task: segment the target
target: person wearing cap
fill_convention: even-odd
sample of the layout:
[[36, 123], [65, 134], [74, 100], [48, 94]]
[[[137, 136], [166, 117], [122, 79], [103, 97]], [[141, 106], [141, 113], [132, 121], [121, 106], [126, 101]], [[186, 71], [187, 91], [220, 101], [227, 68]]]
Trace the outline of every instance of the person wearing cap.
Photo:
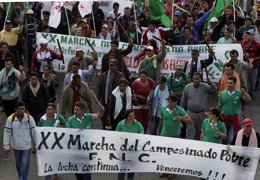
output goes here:
[[187, 124], [186, 135], [186, 139], [192, 139], [199, 140], [200, 136], [201, 126], [205, 117], [205, 111], [207, 107], [208, 103], [208, 94], [217, 92], [216, 91], [216, 84], [212, 83], [210, 79], [207, 79], [207, 84], [203, 82], [201, 82], [201, 75], [199, 72], [195, 72], [193, 78], [193, 83], [191, 83], [185, 86], [182, 96], [180, 106], [184, 108], [187, 112], [189, 116], [192, 120], [194, 124]]
[[81, 46], [77, 46], [75, 50], [75, 56], [71, 57], [68, 64], [67, 69], [67, 73], [71, 72], [72, 67], [72, 63], [74, 62], [78, 62], [80, 65], [79, 69], [80, 68], [82, 70], [88, 69], [89, 65], [91, 65], [94, 61], [97, 62], [98, 60], [97, 56], [97, 52], [92, 52], [92, 58], [90, 57], [86, 57], [84, 54], [84, 50]]
[[106, 129], [106, 127], [111, 127], [110, 114], [110, 106], [109, 108], [112, 92], [116, 87], [117, 87], [120, 80], [120, 79], [124, 79], [125, 77], [123, 73], [119, 71], [119, 66], [118, 68], [119, 62], [117, 59], [111, 59], [109, 62], [109, 67], [108, 71], [103, 72], [101, 76], [101, 81], [98, 89], [98, 93], [97, 97], [98, 97], [101, 103], [105, 108], [105, 111], [102, 118], [101, 118], [103, 126], [103, 129]]
[[236, 41], [235, 36], [234, 38], [232, 32], [229, 28], [225, 28], [224, 32], [224, 36], [220, 38], [217, 42], [217, 44], [226, 44], [237, 43], [237, 39]]
[[209, 54], [208, 59], [200, 60], [199, 58], [199, 54], [200, 56], [199, 50], [195, 49], [192, 49], [191, 54], [191, 59], [189, 60], [185, 63], [183, 72], [187, 73], [188, 74], [191, 81], [193, 81], [193, 77], [195, 72], [200, 72], [201, 74], [201, 79], [203, 82], [203, 70], [206, 66], [207, 67], [213, 63], [213, 52], [209, 50], [208, 51]]
[[255, 25], [252, 24], [254, 24], [253, 20], [249, 17], [248, 16], [244, 19], [244, 23], [243, 26], [240, 27], [239, 30], [241, 34], [242, 34], [247, 31], [251, 29], [255, 30], [253, 29], [255, 29]]
[[179, 63], [180, 64], [177, 64], [175, 69], [175, 73], [171, 73], [173, 74], [167, 76], [167, 84], [169, 88], [172, 92], [177, 98], [178, 99], [177, 103], [179, 106], [182, 95], [182, 93], [183, 91], [185, 86], [191, 82], [191, 80], [189, 78], [188, 73], [187, 75], [184, 71], [183, 73], [184, 65]]
[[1, 31], [0, 32], [0, 42], [6, 42], [8, 44], [9, 48], [9, 49], [13, 54], [15, 56], [16, 60], [19, 63], [17, 64], [22, 66], [23, 64], [20, 57], [17, 46], [18, 38], [19, 34], [21, 34], [23, 30], [23, 24], [21, 18], [18, 18], [18, 23], [19, 21], [18, 27], [13, 28], [12, 22], [10, 20], [6, 20], [5, 24], [5, 28]]
[[86, 16], [88, 17], [87, 18], [91, 20], [90, 23], [90, 27], [93, 31], [94, 29], [93, 20], [91, 19], [94, 19], [95, 27], [96, 32], [94, 32], [96, 36], [101, 32], [102, 23], [104, 20], [105, 16], [103, 10], [99, 8], [99, 3], [97, 2], [93, 2], [92, 8], [92, 12]]
[[256, 147], [260, 148], [260, 136], [258, 132], [257, 133], [253, 127], [253, 121], [251, 119], [247, 118], [243, 120], [243, 126], [241, 130], [239, 130], [237, 134], [235, 134], [231, 143], [231, 145], [241, 146], [250, 147]]
[[46, 64], [51, 64], [51, 61], [55, 59], [62, 60], [63, 56], [62, 51], [59, 53], [56, 52], [56, 51], [49, 49], [48, 48], [48, 44], [47, 46], [48, 40], [44, 38], [40, 38], [38, 42], [36, 43], [40, 45], [40, 48], [36, 51], [35, 52], [32, 58], [31, 70], [34, 71], [38, 72], [38, 73], [42, 74], [43, 70], [43, 66]]
[[228, 139], [228, 143], [230, 143], [234, 135], [234, 133], [238, 132], [240, 128], [239, 117], [239, 113], [241, 109], [241, 106], [242, 100], [246, 103], [250, 102], [251, 100], [250, 96], [246, 93], [245, 89], [241, 88], [240, 90], [236, 89], [237, 78], [233, 77], [229, 77], [227, 80], [227, 89], [221, 92], [221, 93], [218, 99], [218, 108], [221, 114], [222, 119], [225, 123], [227, 131]]
[[208, 30], [210, 33], [211, 35], [214, 29], [215, 28], [216, 28], [218, 23], [218, 19], [216, 17], [212, 17], [209, 22], [210, 22], [209, 27], [208, 25]]
[[166, 55], [165, 46], [165, 42], [163, 39], [162, 42], [161, 51], [157, 56], [154, 52], [153, 46], [147, 46], [146, 48], [145, 55], [145, 59], [140, 62], [138, 68], [137, 72], [138, 72], [143, 69], [145, 69], [148, 73], [148, 77], [152, 79], [156, 82], [158, 82], [160, 77], [161, 77], [161, 64]]
[[34, 14], [33, 10], [29, 9], [26, 13], [26, 17], [24, 25], [24, 36], [25, 42], [23, 43], [26, 43], [28, 49], [27, 56], [27, 66], [29, 70], [31, 67], [32, 58], [34, 53], [36, 49], [36, 33], [38, 26], [36, 19], [34, 18]]
[[151, 114], [150, 133], [152, 135], [156, 135], [158, 125], [160, 117], [160, 112], [161, 108], [167, 105], [166, 97], [167, 98], [170, 96], [171, 92], [167, 85], [167, 78], [163, 76], [161, 76], [159, 80], [158, 84], [155, 89], [150, 100], [152, 100], [148, 103], [150, 103], [152, 107]]
[[122, 49], [118, 49], [119, 43], [120, 42], [116, 40], [112, 40], [111, 43], [111, 50], [102, 57], [101, 72], [103, 73], [109, 70], [109, 66], [110, 62], [112, 59], [116, 59], [118, 61], [118, 65], [117, 67], [118, 71], [122, 72], [128, 81], [130, 78], [130, 73], [125, 63], [124, 58], [126, 56], [132, 52], [133, 45], [133, 41], [130, 37], [128, 40], [128, 44], [129, 43], [127, 48], [123, 50]]
[[78, 74], [74, 74], [72, 77], [72, 81], [67, 85], [63, 88], [61, 100], [60, 114], [65, 118], [71, 116], [73, 113], [74, 115], [74, 107], [76, 102], [81, 101], [85, 106], [85, 112], [89, 112], [91, 113], [93, 112], [92, 99], [91, 95], [91, 91], [88, 85], [82, 81], [81, 76]]
[[260, 43], [257, 42], [254, 37], [255, 32], [252, 28], [245, 33], [248, 35], [248, 38], [242, 41], [242, 46], [244, 53], [244, 60], [252, 62], [253, 68], [247, 72], [247, 83], [248, 91], [252, 99], [253, 95], [253, 91], [254, 91], [257, 79], [257, 75], [260, 57], [260, 51], [259, 53]]

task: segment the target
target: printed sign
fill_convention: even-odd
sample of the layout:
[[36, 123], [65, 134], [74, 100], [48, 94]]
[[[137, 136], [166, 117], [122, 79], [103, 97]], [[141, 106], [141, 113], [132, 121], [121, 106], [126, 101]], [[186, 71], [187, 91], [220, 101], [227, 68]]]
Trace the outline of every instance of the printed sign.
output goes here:
[[99, 130], [86, 130], [59, 128], [41, 127], [36, 127], [36, 140], [38, 175], [43, 176], [52, 174], [69, 173], [75, 173], [104, 172], [108, 173], [129, 172], [139, 172], [168, 173], [185, 175], [218, 180], [254, 180], [255, 174], [259, 159], [259, 148], [252, 148], [233, 146], [228, 146], [219, 144], [203, 142], [199, 141], [139, 134], [118, 132]]
[[[53, 61], [56, 70], [65, 70], [70, 58], [75, 55], [75, 48], [80, 45], [84, 50], [86, 56], [91, 56], [92, 51], [84, 37], [71, 36], [67, 35], [47, 33], [37, 33], [37, 42], [42, 37], [46, 38], [49, 41], [48, 46], [49, 48], [59, 52], [59, 49], [57, 43], [58, 38], [64, 53], [65, 61], [65, 65], [63, 65], [61, 61]], [[167, 74], [174, 72], [176, 65], [180, 63], [184, 64], [186, 61], [191, 59], [191, 53], [192, 49], [198, 49], [200, 53], [199, 59], [208, 59], [208, 47], [204, 44], [199, 45], [186, 45], [172, 46], [174, 47], [167, 46], [166, 51], [166, 56], [162, 63], [162, 68], [161, 66], [162, 73]], [[217, 60], [212, 63], [208, 68], [208, 74], [212, 81], [218, 82], [221, 77], [224, 64], [229, 58], [229, 52], [234, 49], [238, 50], [239, 57], [243, 57], [243, 52], [241, 44], [214, 44], [210, 45], [215, 53]], [[104, 54], [110, 51], [110, 45], [111, 41], [104, 40], [98, 39], [94, 39], [88, 38], [88, 39], [97, 52], [99, 61], [98, 68], [102, 67], [101, 66], [101, 60]], [[124, 59], [127, 66], [130, 71], [132, 76], [136, 76], [136, 71], [140, 60], [134, 60], [135, 55], [139, 53], [145, 46], [139, 45], [134, 45], [132, 52]], [[128, 45], [128, 43], [119, 42], [119, 48], [126, 49]]]

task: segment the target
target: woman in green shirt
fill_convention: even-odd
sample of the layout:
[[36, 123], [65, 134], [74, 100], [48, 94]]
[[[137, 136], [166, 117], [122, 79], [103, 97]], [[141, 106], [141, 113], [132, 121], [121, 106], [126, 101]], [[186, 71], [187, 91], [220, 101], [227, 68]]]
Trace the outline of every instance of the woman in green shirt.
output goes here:
[[[124, 132], [137, 133], [144, 133], [144, 129], [141, 123], [136, 120], [135, 119], [135, 115], [133, 110], [131, 109], [127, 110], [126, 109], [125, 115], [125, 119], [119, 122], [116, 128], [116, 131]], [[118, 176], [118, 180], [124, 180], [125, 178], [125, 173], [119, 173]], [[134, 178], [134, 173], [128, 173], [127, 175], [127, 179], [129, 180], [133, 180]]]
[[[50, 103], [47, 105], [46, 114], [41, 117], [39, 123], [39, 127], [65, 127], [65, 120], [63, 116], [61, 115], [56, 113], [56, 107], [54, 103]], [[55, 180], [57, 179], [57, 175], [55, 174], [53, 175], [49, 175], [45, 176], [45, 180]]]
[[47, 105], [46, 114], [41, 117], [39, 123], [39, 127], [65, 127], [65, 120], [63, 116], [59, 114], [56, 113], [56, 107], [54, 103], [50, 103]]
[[201, 134], [200, 139], [203, 141], [217, 143], [222, 143], [222, 140], [226, 140], [227, 136], [226, 133], [227, 131], [224, 123], [221, 119], [219, 112], [217, 108], [211, 108], [208, 112], [208, 118], [204, 120], [204, 121], [201, 128]]

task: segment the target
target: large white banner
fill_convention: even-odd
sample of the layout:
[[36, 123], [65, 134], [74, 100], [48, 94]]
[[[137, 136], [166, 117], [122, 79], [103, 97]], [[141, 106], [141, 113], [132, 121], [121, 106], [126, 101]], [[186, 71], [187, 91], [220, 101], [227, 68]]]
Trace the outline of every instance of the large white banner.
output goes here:
[[99, 130], [85, 130], [60, 128], [36, 127], [36, 144], [37, 154], [38, 176], [63, 173], [73, 173], [104, 172], [108, 173], [127, 172], [145, 172], [168, 173], [178, 174], [218, 180], [254, 180], [255, 174], [259, 159], [259, 149], [234, 146], [229, 146], [198, 141], [139, 134], [118, 132]]
[[[65, 65], [62, 64], [61, 61], [54, 61], [54, 67], [58, 70], [64, 70], [70, 58], [75, 55], [75, 48], [80, 45], [85, 51], [85, 56], [91, 56], [92, 51], [84, 37], [79, 37], [59, 34], [43, 33], [37, 33], [37, 42], [42, 37], [46, 38], [49, 41], [48, 46], [49, 48], [59, 52], [57, 41], [58, 38], [64, 53], [65, 61]], [[174, 72], [177, 63], [184, 63], [191, 58], [191, 53], [192, 49], [199, 49], [200, 53], [199, 59], [208, 59], [208, 47], [204, 44], [199, 45], [186, 45], [172, 46], [174, 47], [167, 46], [166, 51], [166, 57], [162, 64], [162, 73], [168, 74]], [[243, 57], [243, 52], [242, 48], [240, 44], [213, 44], [209, 46], [211, 46], [215, 53], [217, 60], [212, 63], [208, 68], [208, 72], [209, 76], [214, 82], [218, 82], [222, 74], [223, 65], [229, 58], [229, 52], [234, 49], [238, 50], [239, 57]], [[110, 41], [105, 40], [95, 39], [88, 38], [90, 42], [95, 49], [98, 53], [98, 60], [99, 58], [98, 69], [101, 64], [101, 60], [104, 54], [110, 51]], [[135, 76], [139, 61], [134, 59], [135, 55], [141, 51], [145, 47], [141, 45], [134, 45], [132, 53], [125, 57], [125, 61], [128, 68], [131, 72], [131, 76]], [[119, 42], [119, 48], [126, 49], [128, 45], [128, 43]]]

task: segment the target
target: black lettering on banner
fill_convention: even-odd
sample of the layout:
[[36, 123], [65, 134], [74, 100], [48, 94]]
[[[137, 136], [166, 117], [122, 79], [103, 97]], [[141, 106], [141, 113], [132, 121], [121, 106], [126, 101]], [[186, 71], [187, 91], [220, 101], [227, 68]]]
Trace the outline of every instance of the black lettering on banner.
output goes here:
[[78, 144], [78, 148], [80, 151], [81, 147], [80, 135], [76, 135], [75, 139], [74, 140], [74, 135], [70, 135], [70, 136], [67, 146], [68, 149], [71, 149], [71, 144], [73, 146], [77, 144]]
[[151, 162], [148, 160], [143, 160], [143, 157], [150, 157], [150, 155], [149, 154], [143, 153], [144, 154], [140, 154], [138, 158], [139, 161], [142, 162]]
[[89, 153], [89, 159], [92, 160], [95, 158], [96, 158], [97, 153]]
[[224, 160], [228, 162], [235, 163], [236, 163], [240, 166], [241, 164], [243, 167], [247, 167], [250, 160], [250, 158], [248, 157], [240, 156], [235, 153], [237, 152], [230, 152], [227, 150], [223, 150], [221, 151], [220, 160]]
[[109, 160], [111, 160], [115, 159], [121, 161], [125, 161], [126, 159], [125, 153], [122, 153], [121, 160], [118, 156], [117, 158], [113, 153], [110, 153], [109, 156]]
[[44, 145], [46, 149], [50, 149], [49, 148], [47, 144], [46, 141], [50, 135], [52, 133], [50, 132], [49, 131], [45, 137], [45, 133], [43, 132], [41, 132], [42, 140], [37, 149], [38, 150], [40, 150], [42, 148], [40, 147]]
[[54, 135], [55, 141], [52, 146], [51, 149], [54, 149], [56, 145], [59, 146], [60, 149], [64, 149], [63, 148], [60, 144], [60, 140], [65, 136], [65, 133], [62, 133], [60, 137], [57, 136], [57, 132], [54, 132]]
[[52, 166], [48, 165], [47, 164], [46, 162], [44, 168], [44, 173], [50, 172], [54, 171], [52, 169]]

